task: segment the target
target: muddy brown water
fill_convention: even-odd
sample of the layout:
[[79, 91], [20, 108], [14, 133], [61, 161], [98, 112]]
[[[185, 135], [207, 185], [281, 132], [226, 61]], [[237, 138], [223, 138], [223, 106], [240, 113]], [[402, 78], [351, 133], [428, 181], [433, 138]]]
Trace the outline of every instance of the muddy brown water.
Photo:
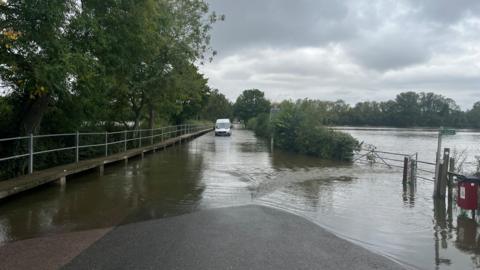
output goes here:
[[[258, 204], [282, 209], [309, 219], [346, 239], [389, 257], [407, 266], [419, 269], [470, 269], [480, 268], [480, 240], [477, 220], [470, 218], [469, 214], [455, 207], [450, 209], [441, 203], [434, 203], [432, 198], [433, 183], [426, 181], [418, 181], [416, 191], [401, 188], [401, 170], [358, 164], [327, 162], [315, 158], [270, 150], [268, 142], [256, 138], [251, 131], [235, 130], [231, 137], [215, 137], [210, 133], [187, 144], [131, 161], [127, 165], [119, 164], [107, 167], [103, 176], [92, 173], [69, 178], [65, 187], [54, 185], [38, 189], [0, 202], [0, 245], [17, 240], [59, 233], [106, 227], [152, 219], [179, 215], [204, 209], [250, 204]], [[362, 140], [378, 143], [384, 148], [390, 145], [395, 147], [386, 150], [420, 151], [420, 156], [431, 157], [431, 131], [412, 130], [397, 130], [393, 132], [354, 129], [345, 131]], [[480, 142], [480, 133], [468, 132], [447, 141], [449, 145], [472, 146]]]

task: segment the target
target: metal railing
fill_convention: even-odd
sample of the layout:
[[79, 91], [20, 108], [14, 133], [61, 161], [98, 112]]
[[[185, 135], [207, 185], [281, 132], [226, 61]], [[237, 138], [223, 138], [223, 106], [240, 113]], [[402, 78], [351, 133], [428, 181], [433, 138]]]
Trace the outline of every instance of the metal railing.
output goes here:
[[[17, 145], [27, 145], [25, 153], [16, 153], [9, 156], [0, 156], [0, 163], [23, 158], [27, 158], [28, 173], [32, 174], [34, 170], [35, 157], [41, 155], [49, 153], [55, 153], [67, 151], [74, 151], [75, 161], [77, 163], [82, 159], [80, 154], [83, 149], [90, 149], [95, 148], [102, 149], [104, 157], [133, 149], [157, 144], [178, 136], [212, 128], [214, 126], [206, 125], [191, 125], [185, 124], [183, 125], [169, 126], [151, 129], [126, 130], [111, 132], [82, 132], [54, 134], [33, 135], [8, 138], [0, 138], [0, 144], [7, 143]], [[70, 144], [66, 143], [60, 147], [50, 149], [36, 150], [36, 141], [44, 138], [60, 138], [65, 141], [74, 142]], [[15, 147], [15, 151], [19, 148], [25, 149], [25, 147]], [[117, 152], [113, 152], [114, 148]], [[50, 167], [55, 167], [55, 164]]]

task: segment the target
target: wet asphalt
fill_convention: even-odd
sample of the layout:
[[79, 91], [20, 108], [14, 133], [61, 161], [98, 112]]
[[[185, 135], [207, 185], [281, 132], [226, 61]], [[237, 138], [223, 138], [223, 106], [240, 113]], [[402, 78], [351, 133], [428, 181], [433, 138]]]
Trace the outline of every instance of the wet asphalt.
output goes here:
[[282, 211], [261, 206], [248, 205], [237, 207], [223, 208], [200, 211], [176, 217], [153, 220], [116, 227], [67, 264], [63, 269], [212, 269], [326, 269], [405, 269], [387, 258], [371, 252], [359, 246], [338, 237], [304, 218]]

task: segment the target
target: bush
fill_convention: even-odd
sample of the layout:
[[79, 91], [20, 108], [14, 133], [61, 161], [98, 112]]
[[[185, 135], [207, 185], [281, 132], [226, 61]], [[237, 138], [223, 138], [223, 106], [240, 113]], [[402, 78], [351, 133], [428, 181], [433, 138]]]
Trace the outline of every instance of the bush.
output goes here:
[[[274, 134], [274, 142], [276, 147], [289, 151], [315, 156], [326, 159], [349, 161], [353, 159], [353, 152], [359, 148], [359, 142], [350, 135], [345, 133], [331, 130], [322, 126], [322, 116], [314, 103], [307, 100], [302, 100], [295, 103], [288, 101], [283, 102], [280, 106], [280, 111], [274, 118], [271, 124]], [[257, 119], [256, 128], [260, 127], [259, 119]]]
[[256, 136], [267, 138], [271, 136], [270, 117], [270, 115], [266, 113], [262, 113], [255, 117], [254, 117], [248, 120], [247, 123], [246, 127], [254, 131]]
[[255, 117], [251, 118], [250, 118], [245, 125], [246, 128], [251, 130], [255, 130], [255, 129], [257, 125], [257, 118]]

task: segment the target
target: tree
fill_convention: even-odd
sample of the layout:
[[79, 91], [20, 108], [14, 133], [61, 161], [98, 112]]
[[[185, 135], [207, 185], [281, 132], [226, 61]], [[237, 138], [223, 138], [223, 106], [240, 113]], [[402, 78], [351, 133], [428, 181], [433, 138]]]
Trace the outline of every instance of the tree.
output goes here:
[[227, 118], [231, 119], [233, 116], [233, 106], [231, 102], [222, 94], [217, 90], [219, 89], [215, 89], [210, 91], [207, 97], [207, 102], [202, 111], [202, 119], [213, 121], [217, 119], [223, 118]]
[[[153, 125], [156, 112], [162, 110], [157, 106], [165, 104], [164, 98], [177, 97], [164, 92], [182, 90], [186, 88], [168, 89], [169, 80], [174, 76], [178, 78], [181, 72], [189, 73], [193, 70], [198, 73], [196, 68], [190, 67], [195, 61], [204, 59], [204, 55], [209, 49], [209, 32], [211, 25], [219, 18], [213, 13], [208, 15], [208, 7], [206, 3], [200, 0], [161, 1], [153, 0], [145, 0], [141, 1], [129, 0], [118, 1], [114, 0], [101, 1], [95, 0], [85, 0], [82, 14], [85, 21], [89, 22], [84, 32], [91, 30], [87, 38], [91, 39], [92, 48], [88, 50], [104, 65], [104, 76], [108, 82], [106, 90], [112, 98], [112, 107], [118, 111], [111, 116], [120, 115], [128, 119], [120, 119], [121, 122], [132, 121], [134, 129], [138, 128], [145, 117], [149, 120], [149, 124]], [[194, 89], [189, 88], [187, 95], [191, 95]], [[118, 122], [114, 117], [111, 121]], [[169, 102], [177, 102], [176, 99]]]
[[[96, 123], [113, 127], [120, 123], [137, 128], [144, 119], [153, 119], [154, 115], [164, 109], [161, 105], [176, 102], [178, 91], [185, 90], [187, 96], [197, 95], [191, 91], [205, 92], [204, 87], [170, 89], [166, 87], [173, 76], [178, 78], [179, 70], [191, 73], [201, 76], [196, 68], [191, 67], [194, 63], [208, 61], [216, 53], [210, 46], [210, 31], [214, 22], [225, 18], [209, 11], [207, 3], [202, 0], [55, 0], [51, 1], [0, 1], [0, 78], [8, 90], [9, 100], [13, 104], [14, 118], [9, 120], [18, 126], [13, 129], [22, 134], [38, 132], [45, 115], [52, 111], [64, 113], [71, 111], [74, 115], [64, 116], [71, 119], [65, 126], [77, 128], [81, 125]], [[74, 105], [80, 112], [69, 110], [69, 105]], [[168, 91], [176, 91], [173, 95]]]
[[331, 106], [330, 114], [328, 123], [325, 124], [331, 125], [340, 124], [338, 125], [343, 125], [348, 123], [349, 119], [349, 112], [351, 108], [349, 104], [345, 103], [346, 102], [342, 100], [338, 100], [334, 102], [333, 102]]
[[16, 132], [21, 134], [32, 133], [37, 131], [44, 116], [48, 109], [71, 90], [69, 80], [72, 72], [69, 59], [73, 58], [70, 49], [70, 45], [66, 36], [70, 25], [71, 16], [75, 16], [77, 8], [76, 1], [70, 0], [55, 0], [51, 1], [9, 1], [0, 3], [0, 45], [2, 49], [0, 53], [0, 77], [11, 93], [16, 119], [12, 119]]
[[210, 90], [207, 85], [207, 80], [203, 75], [199, 73], [197, 67], [191, 64], [189, 64], [174, 71], [171, 78], [168, 88], [174, 90], [173, 96], [175, 97], [174, 102], [175, 102], [176, 110], [171, 115], [171, 116], [175, 123], [181, 123], [188, 119], [198, 119], [201, 112], [202, 107], [204, 107], [207, 102], [208, 95]]
[[420, 107], [418, 102], [419, 98], [418, 94], [414, 92], [405, 92], [398, 94], [395, 100], [396, 104], [396, 110], [395, 121], [396, 125], [404, 127], [407, 126], [416, 126], [418, 122], [418, 118], [420, 115]]
[[419, 94], [419, 104], [421, 112], [419, 122], [420, 125], [425, 126], [435, 127], [449, 125], [455, 125], [459, 123], [458, 121], [463, 122], [459, 106], [452, 99], [439, 95], [432, 93], [423, 93], [423, 92]]
[[249, 119], [258, 115], [262, 113], [268, 113], [270, 109], [270, 102], [264, 97], [264, 93], [257, 89], [252, 89], [248, 90], [244, 90], [242, 94], [238, 97], [234, 105], [234, 116], [247, 123]]
[[361, 125], [375, 125], [381, 123], [382, 119], [381, 106], [378, 102], [371, 102], [367, 101], [365, 102], [360, 102], [355, 105], [351, 110], [351, 119], [357, 123]]
[[480, 102], [476, 102], [473, 106], [472, 109], [467, 112], [467, 118], [470, 126], [474, 128], [480, 128]]

